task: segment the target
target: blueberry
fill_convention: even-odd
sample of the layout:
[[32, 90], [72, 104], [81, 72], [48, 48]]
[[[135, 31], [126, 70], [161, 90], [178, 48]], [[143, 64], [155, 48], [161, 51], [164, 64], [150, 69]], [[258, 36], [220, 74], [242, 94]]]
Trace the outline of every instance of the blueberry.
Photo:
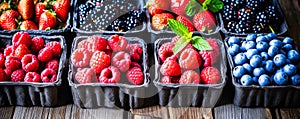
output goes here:
[[291, 80], [293, 85], [298, 86], [300, 85], [300, 75], [298, 74], [293, 76], [292, 75]]
[[262, 63], [262, 59], [260, 55], [256, 55], [252, 56], [252, 58], [250, 60], [250, 65], [255, 68], [256, 67], [260, 66]]
[[282, 85], [287, 84], [288, 80], [288, 75], [284, 72], [281, 71], [277, 72], [274, 76], [274, 82], [279, 85]]
[[241, 78], [246, 72], [246, 70], [242, 67], [244, 66], [237, 66], [233, 69], [233, 73], [232, 71], [234, 77], [237, 78]]
[[260, 54], [262, 58], [262, 61], [265, 61], [269, 59], [269, 56], [267, 52], [261, 52]]
[[258, 84], [258, 77], [253, 77], [252, 79], [254, 83], [254, 84]]
[[260, 76], [258, 80], [259, 85], [262, 86], [266, 86], [271, 85], [272, 81], [270, 77], [268, 75], [264, 74]]
[[278, 36], [274, 33], [270, 33], [268, 34], [267, 35], [267, 36], [270, 40], [276, 38]]
[[244, 52], [245, 50], [246, 52], [246, 48], [245, 47], [247, 43], [247, 41], [246, 41], [242, 42], [242, 43], [240, 47], [240, 50]]
[[266, 42], [258, 42], [256, 45], [256, 49], [261, 52], [265, 51], [269, 48], [269, 44]]
[[286, 56], [282, 54], [277, 54], [273, 59], [274, 64], [279, 67], [284, 66], [286, 64], [286, 60], [287, 60]]
[[281, 49], [286, 52], [287, 52], [293, 49], [293, 46], [290, 44], [287, 44], [283, 45], [283, 47]]
[[272, 60], [267, 60], [265, 65], [264, 66], [264, 67], [266, 71], [272, 73], [270, 72], [274, 72], [276, 67], [275, 66], [275, 65]]
[[253, 75], [257, 77], [258, 77], [265, 73], [265, 72], [264, 68], [260, 67], [261, 68], [255, 68], [253, 71]]
[[269, 40], [265, 39], [267, 38], [263, 36], [259, 36], [256, 38], [256, 42], [261, 42], [261, 41], [265, 42]]
[[248, 59], [251, 59], [252, 56], [260, 54], [259, 53], [257, 49], [249, 49], [249, 51], [248, 49], [246, 53], [244, 53]]
[[238, 53], [234, 58], [234, 63], [237, 65], [241, 65], [245, 63], [246, 61], [247, 63], [247, 59], [245, 54], [243, 53]]
[[287, 64], [283, 67], [283, 71], [290, 76], [296, 74], [297, 70], [296, 66], [292, 64]]
[[260, 33], [256, 35], [258, 36], [256, 37], [263, 36], [265, 35], [261, 33]]
[[279, 51], [279, 54], [282, 54], [286, 56], [287, 53], [282, 49]]
[[244, 86], [248, 86], [253, 84], [253, 81], [250, 75], [243, 75], [240, 80], [241, 80], [241, 84]]
[[285, 44], [293, 44], [293, 39], [289, 37], [285, 37], [282, 42]]
[[228, 48], [228, 53], [232, 56], [234, 56], [239, 53], [239, 45], [235, 44], [234, 44]]
[[242, 65], [244, 68], [248, 73], [252, 73], [253, 72], [253, 68], [249, 65], [251, 64], [246, 63]]
[[245, 50], [254, 49], [256, 47], [256, 43], [253, 41], [246, 41]]
[[282, 46], [282, 42], [281, 41], [277, 39], [274, 39], [270, 41], [269, 44], [271, 46], [275, 46], [280, 48]]
[[228, 43], [231, 47], [233, 44], [239, 44], [240, 42], [238, 38], [236, 37], [231, 37], [228, 39]]
[[257, 37], [257, 35], [255, 34], [248, 34], [246, 38], [246, 41], [254, 41]]
[[300, 57], [299, 53], [295, 50], [290, 50], [287, 55], [287, 56], [290, 61], [294, 63], [299, 62], [300, 58]]
[[279, 48], [275, 46], [270, 46], [268, 50], [268, 54], [270, 57], [274, 57], [277, 53], [278, 55], [279, 49]]

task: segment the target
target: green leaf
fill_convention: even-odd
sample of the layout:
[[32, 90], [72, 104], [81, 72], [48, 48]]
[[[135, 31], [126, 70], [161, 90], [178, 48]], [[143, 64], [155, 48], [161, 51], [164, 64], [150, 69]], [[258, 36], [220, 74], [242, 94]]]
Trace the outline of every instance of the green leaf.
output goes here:
[[205, 10], [208, 9], [212, 12], [214, 13], [218, 12], [218, 11], [223, 9], [224, 3], [220, 0], [207, 0], [203, 3], [203, 7]]
[[275, 31], [274, 30], [270, 25], [269, 28], [271, 31], [271, 32], [275, 34]]
[[176, 35], [181, 36], [188, 36], [189, 34], [188, 28], [183, 24], [180, 22], [173, 19], [168, 19], [168, 24], [171, 29]]
[[199, 36], [194, 36], [192, 39], [192, 44], [196, 49], [201, 50], [212, 50], [212, 48], [208, 42], [201, 37]]
[[187, 5], [185, 9], [186, 15], [191, 17], [195, 15], [197, 13], [201, 11], [199, 10], [203, 7], [195, 0], [191, 0]]
[[187, 46], [191, 39], [187, 39], [186, 37], [181, 37], [176, 43], [173, 49], [174, 56], [175, 55], [178, 53]]

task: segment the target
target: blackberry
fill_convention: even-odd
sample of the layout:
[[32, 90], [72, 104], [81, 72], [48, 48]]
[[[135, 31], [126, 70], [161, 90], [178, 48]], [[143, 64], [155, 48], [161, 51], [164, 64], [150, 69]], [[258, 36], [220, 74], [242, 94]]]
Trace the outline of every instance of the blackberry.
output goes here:
[[267, 6], [265, 11], [266, 13], [266, 15], [269, 19], [271, 23], [280, 22], [282, 21], [278, 21], [281, 19], [279, 19], [279, 15], [274, 6]]
[[229, 23], [228, 21], [226, 28], [227, 28], [229, 32], [235, 32], [236, 24], [234, 21], [230, 21]]
[[236, 26], [236, 30], [235, 28], [236, 33], [248, 33], [251, 29], [250, 28], [250, 24], [249, 23], [245, 23], [241, 21], [240, 20]]
[[225, 5], [222, 12], [223, 12], [223, 18], [228, 21], [232, 20], [236, 20], [237, 18], [237, 12], [229, 5]]
[[246, 1], [244, 0], [231, 0], [230, 5], [235, 9], [243, 8], [245, 5]]
[[252, 29], [254, 33], [263, 33], [265, 28], [263, 28], [265, 27], [259, 24], [254, 24], [256, 25], [253, 25]]
[[266, 15], [264, 11], [260, 11], [262, 12], [258, 12], [256, 15], [256, 19], [255, 23], [262, 25], [264, 27], [265, 27], [269, 24], [266, 24], [270, 21], [268, 21], [268, 17]]
[[249, 9], [245, 9], [243, 8], [239, 10], [238, 15], [239, 13], [238, 20], [244, 23], [246, 23], [251, 24], [254, 20], [253, 21], [254, 12], [253, 12]]

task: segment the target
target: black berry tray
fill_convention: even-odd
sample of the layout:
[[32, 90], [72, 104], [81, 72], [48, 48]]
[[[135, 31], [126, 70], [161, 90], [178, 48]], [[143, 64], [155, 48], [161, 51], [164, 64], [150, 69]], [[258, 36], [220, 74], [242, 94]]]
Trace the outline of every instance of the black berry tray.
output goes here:
[[[276, 31], [275, 32], [277, 35], [282, 35], [286, 34], [288, 30], [288, 26], [284, 16], [284, 14], [280, 6], [280, 5], [277, 0], [269, 0], [271, 3], [275, 8], [275, 10], [277, 10], [280, 16], [279, 15], [279, 20], [277, 20], [274, 24], [278, 25], [278, 29], [276, 30], [273, 27], [272, 29]], [[228, 25], [224, 20], [222, 16], [222, 11], [219, 12], [219, 17], [218, 17], [220, 20], [222, 26], [221, 31], [225, 34], [229, 36], [245, 36], [249, 34], [252, 34], [250, 33], [238, 33], [229, 31], [225, 26]], [[267, 25], [267, 29], [270, 29], [268, 26]], [[256, 17], [257, 17], [257, 15], [253, 15]], [[264, 5], [267, 4], [266, 2]], [[254, 33], [253, 31], [252, 33]]]
[[[136, 0], [74, 0], [74, 10], [73, 27], [73, 31], [83, 34], [100, 33], [116, 34], [116, 33], [120, 34], [129, 33], [135, 33], [144, 31], [146, 28], [147, 17], [144, 9], [143, 8], [145, 4], [144, 1]], [[131, 24], [132, 20], [139, 21]], [[91, 18], [96, 17], [98, 18]]]
[[[70, 6], [68, 14], [68, 19], [67, 17], [66, 23], [64, 27], [60, 29], [42, 30], [6, 30], [0, 29], [0, 34], [5, 35], [10, 35], [16, 33], [16, 32], [25, 31], [31, 34], [42, 35], [65, 35], [63, 34], [68, 33], [70, 32], [72, 27], [72, 24], [73, 20], [72, 22], [73, 14], [72, 14], [74, 7], [72, 5], [74, 0], [70, 0]], [[4, 0], [0, 0], [1, 4]], [[38, 23], [37, 26], [38, 28]]]
[[[91, 83], [81, 84], [77, 83], [74, 76], [76, 72], [74, 71], [75, 69], [74, 65], [70, 61], [69, 66], [69, 75], [68, 80], [71, 87], [73, 98], [74, 104], [82, 108], [98, 108], [102, 107], [115, 108], [121, 108], [127, 110], [134, 108], [141, 108], [146, 106], [148, 102], [144, 102], [147, 98], [145, 92], [146, 94], [146, 89], [150, 83], [147, 62], [147, 54], [146, 50], [147, 46], [143, 40], [136, 37], [126, 37], [128, 43], [137, 43], [141, 45], [143, 49], [143, 54], [142, 56], [143, 60], [141, 64], [144, 76], [144, 82], [140, 85], [134, 85], [124, 81], [126, 78], [121, 76], [120, 81], [123, 80], [123, 81], [118, 83], [114, 84], [95, 83]], [[88, 38], [88, 36], [79, 36], [74, 39], [72, 46], [72, 52], [75, 50], [79, 42], [83, 40]], [[106, 39], [110, 36], [101, 35]]]
[[[224, 47], [222, 41], [218, 40], [217, 39], [218, 44], [220, 47], [220, 55], [219, 59], [213, 66], [219, 70], [221, 75], [220, 83], [216, 84], [179, 84], [173, 83], [169, 84], [165, 84], [160, 81], [162, 77], [161, 73], [160, 72], [160, 68], [161, 64], [157, 53], [158, 52], [154, 53], [155, 59], [155, 78], [153, 81], [158, 90], [159, 104], [159, 105], [163, 106], [178, 107], [213, 107], [218, 103], [224, 87], [226, 83], [226, 62], [222, 59], [225, 59], [225, 52]], [[163, 43], [170, 42], [172, 38], [162, 38], [157, 40], [156, 41], [154, 47], [155, 51], [158, 51], [159, 48]]]
[[[70, 90], [66, 79], [67, 77], [65, 72], [64, 71], [66, 59], [66, 52], [67, 50], [65, 40], [62, 36], [42, 36], [46, 43], [50, 41], [56, 41], [60, 42], [62, 48], [62, 52], [60, 56], [58, 72], [56, 81], [52, 83], [42, 83], [20, 82], [14, 82], [8, 81], [0, 82], [0, 106], [8, 106], [12, 105], [25, 106], [44, 106], [48, 107], [59, 106], [68, 104], [71, 100], [70, 96]], [[5, 45], [11, 44], [11, 42], [12, 36], [8, 36], [0, 35], [1, 40], [0, 41], [0, 45], [1, 47], [5, 47]], [[30, 37], [35, 36], [39, 36], [37, 35], [33, 35]]]
[[[234, 95], [233, 103], [238, 106], [243, 107], [269, 107], [273, 108], [274, 107], [300, 107], [299, 101], [300, 99], [300, 87], [298, 86], [291, 85], [291, 84], [283, 86], [274, 85], [266, 86], [252, 85], [248, 86], [244, 86], [237, 82], [237, 78], [234, 77], [232, 73], [234, 67], [233, 58], [228, 52], [227, 56], [230, 68], [230, 74], [232, 79], [232, 83], [234, 87], [235, 92]], [[228, 51], [229, 45], [227, 42], [229, 38], [228, 36], [224, 41], [225, 43], [225, 47]], [[241, 40], [245, 40], [245, 37], [237, 37]], [[279, 37], [280, 40], [283, 37]]]

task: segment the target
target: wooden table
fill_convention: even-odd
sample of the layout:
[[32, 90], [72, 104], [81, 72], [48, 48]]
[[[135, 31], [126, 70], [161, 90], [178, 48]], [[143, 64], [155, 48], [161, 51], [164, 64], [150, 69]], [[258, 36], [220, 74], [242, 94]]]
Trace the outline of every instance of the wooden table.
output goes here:
[[[197, 118], [226, 118], [230, 119], [239, 118], [247, 119], [268, 118], [281, 118], [285, 119], [290, 118], [300, 119], [300, 108], [242, 108], [235, 106], [232, 104], [226, 104], [212, 108], [197, 108], [193, 107], [187, 108], [178, 108], [155, 106], [149, 107], [141, 109], [137, 109], [126, 111], [119, 109], [109, 109], [105, 108], [97, 109], [81, 109], [74, 105], [70, 104], [69, 105], [58, 107], [53, 108], [35, 107], [18, 107], [20, 106], [2, 107], [0, 109], [0, 118], [7, 119], [13, 118], [20, 119], [26, 118], [33, 119], [42, 119], [46, 118], [53, 119], [70, 118], [74, 119], [89, 118], [105, 118], [112, 119], [119, 118], [117, 119], [128, 118], [142, 119], [159, 118], [184, 118], [188, 119]], [[285, 18], [287, 22], [289, 27], [288, 32], [289, 36], [297, 40], [297, 44], [300, 44], [300, 0], [278, 0], [284, 12]]]

